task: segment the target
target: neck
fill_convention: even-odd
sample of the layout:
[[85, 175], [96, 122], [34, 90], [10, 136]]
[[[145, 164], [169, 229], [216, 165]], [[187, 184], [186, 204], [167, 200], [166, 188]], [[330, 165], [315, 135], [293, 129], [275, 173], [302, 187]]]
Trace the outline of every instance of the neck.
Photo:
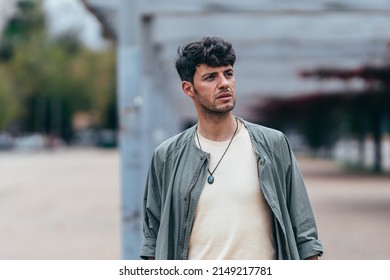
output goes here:
[[224, 114], [219, 116], [207, 117], [203, 117], [199, 118], [198, 123], [198, 133], [204, 137], [210, 140], [215, 141], [225, 141], [231, 139], [232, 136], [237, 127], [237, 123], [235, 118], [232, 113], [227, 113], [229, 114]]

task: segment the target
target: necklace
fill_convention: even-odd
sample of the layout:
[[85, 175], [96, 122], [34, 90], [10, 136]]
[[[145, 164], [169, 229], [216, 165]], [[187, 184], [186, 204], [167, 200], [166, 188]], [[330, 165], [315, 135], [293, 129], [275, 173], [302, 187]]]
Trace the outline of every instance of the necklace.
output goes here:
[[[207, 170], [209, 174], [209, 176], [207, 180], [209, 184], [213, 184], [214, 180], [214, 179], [213, 175], [219, 165], [229, 148], [237, 132], [238, 128], [238, 122], [236, 117], [236, 128], [234, 133], [231, 139], [230, 140], [228, 145], [226, 149], [215, 167], [213, 171], [210, 171], [209, 167]], [[199, 138], [197, 130], [196, 133], [197, 141], [201, 150], [203, 150], [200, 143]]]

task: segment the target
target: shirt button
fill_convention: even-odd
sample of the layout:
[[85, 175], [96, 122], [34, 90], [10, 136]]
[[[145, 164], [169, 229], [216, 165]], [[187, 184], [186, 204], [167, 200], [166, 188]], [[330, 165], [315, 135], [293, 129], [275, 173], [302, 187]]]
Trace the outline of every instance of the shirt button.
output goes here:
[[263, 156], [260, 160], [260, 164], [263, 165], [266, 163], [266, 158], [264, 157]]

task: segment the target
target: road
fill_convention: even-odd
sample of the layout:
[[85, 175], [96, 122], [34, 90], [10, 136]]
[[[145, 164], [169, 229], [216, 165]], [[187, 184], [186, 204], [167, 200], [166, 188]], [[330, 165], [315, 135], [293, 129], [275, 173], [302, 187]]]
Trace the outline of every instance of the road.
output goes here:
[[[119, 159], [118, 150], [80, 149], [62, 149], [53, 151], [29, 152], [18, 153], [0, 152], [0, 259], [120, 259], [120, 214]], [[320, 236], [325, 248], [325, 253], [322, 259], [351, 260], [390, 259], [390, 177], [347, 173], [330, 161], [298, 158], [306, 182], [308, 191], [317, 220]]]

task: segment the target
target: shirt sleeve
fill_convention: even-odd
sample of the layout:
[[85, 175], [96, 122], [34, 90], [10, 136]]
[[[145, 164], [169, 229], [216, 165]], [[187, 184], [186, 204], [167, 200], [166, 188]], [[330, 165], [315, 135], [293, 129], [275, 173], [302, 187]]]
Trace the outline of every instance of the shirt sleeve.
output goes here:
[[286, 137], [284, 135], [284, 144], [287, 151], [288, 159], [288, 164], [286, 176], [287, 191], [287, 204], [295, 238], [299, 254], [301, 259], [316, 255], [320, 256], [323, 252], [323, 248], [318, 236], [318, 232], [314, 215], [309, 199], [303, 178], [292, 150]]
[[160, 225], [161, 210], [161, 198], [159, 172], [160, 166], [158, 158], [155, 152], [153, 156], [148, 172], [144, 194], [143, 205], [143, 231], [144, 239], [140, 255], [141, 259], [148, 259], [148, 257], [155, 257], [156, 249], [156, 243], [159, 229]]

